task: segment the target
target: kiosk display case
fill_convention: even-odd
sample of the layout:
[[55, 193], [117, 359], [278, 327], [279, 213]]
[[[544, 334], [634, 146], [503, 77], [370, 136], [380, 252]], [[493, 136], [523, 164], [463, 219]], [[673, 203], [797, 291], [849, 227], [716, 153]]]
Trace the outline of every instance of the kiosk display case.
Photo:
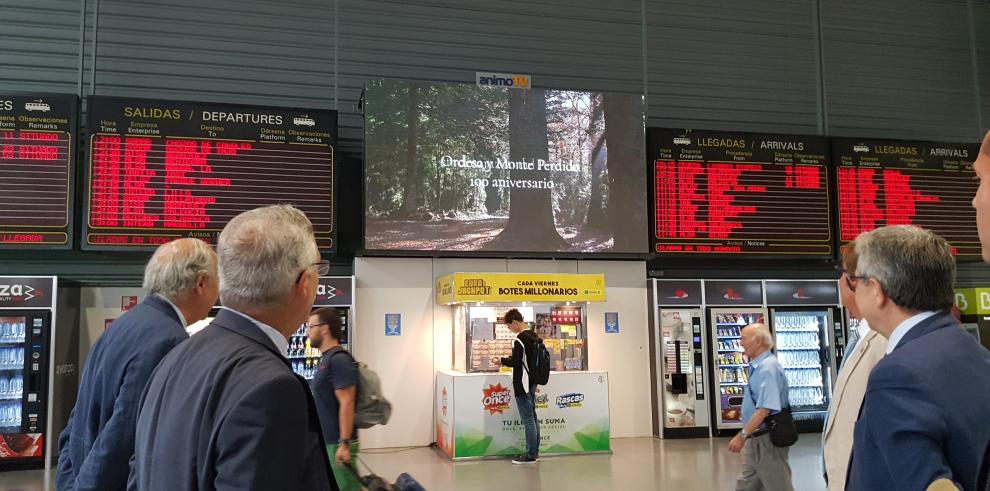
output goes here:
[[539, 335], [550, 353], [552, 371], [548, 384], [536, 388], [536, 410], [541, 423], [541, 454], [610, 452], [610, 443], [607, 372], [588, 370], [587, 309], [589, 302], [605, 301], [604, 275], [566, 274], [457, 273], [440, 278], [437, 283], [437, 303], [452, 307], [453, 351], [450, 368], [437, 371], [435, 411], [437, 445], [449, 458], [458, 459], [519, 455], [525, 446], [523, 427], [516, 411], [511, 368], [501, 366], [501, 358], [511, 356], [515, 335], [504, 322], [505, 313], [512, 308], [518, 309], [528, 327]]

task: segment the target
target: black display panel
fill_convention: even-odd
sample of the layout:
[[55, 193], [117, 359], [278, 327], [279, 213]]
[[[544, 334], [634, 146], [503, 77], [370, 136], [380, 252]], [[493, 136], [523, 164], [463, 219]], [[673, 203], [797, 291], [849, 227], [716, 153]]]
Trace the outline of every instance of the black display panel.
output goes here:
[[72, 247], [73, 188], [75, 168], [78, 99], [73, 95], [0, 95], [0, 249], [67, 249]]
[[768, 305], [839, 305], [838, 282], [834, 280], [765, 280], [766, 300]]
[[781, 256], [829, 258], [834, 255], [830, 209], [829, 154], [828, 140], [822, 137], [663, 129], [647, 130], [648, 154], [653, 180], [653, 252], [659, 255], [720, 255]]
[[853, 240], [862, 232], [889, 225], [914, 224], [930, 230], [946, 239], [953, 246], [953, 253], [961, 257], [977, 258], [982, 254], [976, 226], [976, 214], [971, 204], [979, 183], [974, 177], [973, 163], [979, 150], [978, 144], [882, 140], [833, 139], [833, 154], [836, 164], [838, 195], [839, 237], [842, 242]]
[[235, 215], [253, 208], [275, 204], [293, 204], [304, 212], [313, 223], [317, 244], [323, 251], [335, 248], [335, 149], [337, 133], [337, 114], [332, 111], [104, 97], [96, 96], [88, 99], [89, 154], [86, 170], [86, 206], [83, 247], [89, 249], [147, 249], [178, 238], [197, 237], [214, 245], [221, 230]]
[[365, 250], [387, 254], [504, 256], [525, 255], [579, 256], [586, 255], [646, 255], [647, 247], [646, 171], [644, 167], [644, 107], [642, 95], [541, 89], [508, 89], [461, 84], [387, 80], [371, 83], [365, 91]]

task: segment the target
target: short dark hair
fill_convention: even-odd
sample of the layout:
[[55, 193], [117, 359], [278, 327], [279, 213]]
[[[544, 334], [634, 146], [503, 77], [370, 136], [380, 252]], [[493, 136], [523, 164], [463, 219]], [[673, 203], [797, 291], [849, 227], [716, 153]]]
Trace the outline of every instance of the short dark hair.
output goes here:
[[335, 340], [340, 341], [342, 338], [342, 323], [341, 318], [336, 308], [332, 307], [325, 307], [314, 310], [311, 314], [317, 316], [320, 324], [324, 324], [328, 327], [330, 334]]
[[523, 322], [523, 317], [521, 313], [520, 313], [518, 309], [513, 308], [505, 313], [504, 318], [506, 325], [512, 324], [513, 321]]

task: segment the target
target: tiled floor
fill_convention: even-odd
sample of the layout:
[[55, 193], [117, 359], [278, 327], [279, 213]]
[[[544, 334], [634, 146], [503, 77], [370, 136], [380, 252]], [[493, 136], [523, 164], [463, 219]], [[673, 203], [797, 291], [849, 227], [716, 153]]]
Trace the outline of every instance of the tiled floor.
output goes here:
[[[452, 463], [433, 449], [423, 448], [391, 453], [362, 453], [363, 460], [384, 478], [394, 480], [400, 472], [408, 472], [429, 490], [471, 490], [514, 491], [548, 489], [558, 490], [615, 490], [632, 491], [656, 489], [683, 491], [731, 490], [740, 471], [741, 457], [727, 451], [728, 439], [660, 440], [647, 438], [613, 439], [613, 454], [544, 458], [541, 463], [530, 466], [514, 466], [507, 460], [488, 460]], [[796, 446], [791, 449], [791, 463], [796, 491], [819, 491], [825, 489], [819, 465], [820, 438], [818, 434], [803, 434]], [[46, 474], [40, 471], [0, 473], [0, 491], [39, 491], [45, 489]]]

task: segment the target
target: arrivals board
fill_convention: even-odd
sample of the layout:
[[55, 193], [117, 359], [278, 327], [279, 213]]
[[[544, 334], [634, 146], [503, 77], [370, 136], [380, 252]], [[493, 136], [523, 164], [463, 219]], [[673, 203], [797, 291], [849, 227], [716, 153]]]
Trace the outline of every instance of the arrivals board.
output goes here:
[[742, 255], [761, 256], [832, 257], [834, 248], [830, 210], [829, 151], [828, 140], [820, 137], [660, 129], [648, 129], [648, 153], [653, 179], [653, 252], [662, 255]]
[[978, 186], [972, 164], [978, 153], [978, 144], [841, 139], [833, 139], [833, 154], [836, 164], [838, 197], [839, 236], [842, 243], [854, 239], [862, 232], [889, 225], [914, 224], [933, 231], [949, 241], [956, 255], [978, 257], [981, 251], [976, 225], [976, 215], [971, 203]]
[[63, 249], [72, 248], [73, 189], [78, 101], [74, 95], [0, 95], [0, 249], [37, 249], [42, 248]]
[[86, 170], [86, 210], [83, 247], [90, 249], [127, 249], [150, 248], [178, 238], [197, 237], [214, 245], [221, 230], [235, 216], [250, 209], [275, 204], [292, 204], [305, 212], [313, 224], [317, 244], [323, 251], [335, 248], [334, 165], [337, 122], [335, 111], [100, 97], [88, 99], [89, 154]]

